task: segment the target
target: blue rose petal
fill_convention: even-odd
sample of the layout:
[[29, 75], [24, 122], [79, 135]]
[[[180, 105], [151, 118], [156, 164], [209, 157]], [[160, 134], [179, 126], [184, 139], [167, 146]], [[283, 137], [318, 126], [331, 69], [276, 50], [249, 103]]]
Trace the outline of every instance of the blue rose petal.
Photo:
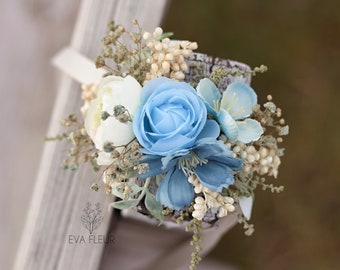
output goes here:
[[159, 139], [147, 149], [145, 149], [146, 151], [144, 152], [148, 152], [152, 154], [156, 153], [159, 155], [164, 156], [170, 152], [175, 152], [184, 148], [190, 148], [192, 145], [194, 140], [185, 136], [178, 134], [175, 135], [171, 137], [170, 137]]
[[141, 103], [144, 104], [148, 99], [157, 87], [158, 85], [166, 83], [172, 80], [168, 79], [170, 78], [160, 77], [149, 81], [148, 84], [147, 82], [143, 88], [143, 90], [141, 93]]
[[203, 129], [199, 135], [198, 134], [197, 140], [199, 140], [203, 138], [212, 138], [216, 139], [220, 134], [220, 130], [219, 125], [215, 122], [217, 121], [211, 120], [207, 120], [205, 125]]

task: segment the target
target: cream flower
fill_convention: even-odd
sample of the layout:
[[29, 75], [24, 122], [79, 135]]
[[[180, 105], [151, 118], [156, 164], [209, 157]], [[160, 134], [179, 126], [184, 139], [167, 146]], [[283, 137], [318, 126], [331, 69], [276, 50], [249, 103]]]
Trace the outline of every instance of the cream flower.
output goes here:
[[[129, 76], [124, 78], [115, 76], [109, 76], [104, 78], [98, 88], [97, 97], [90, 104], [85, 120], [85, 128], [88, 134], [94, 142], [95, 146], [99, 151], [99, 157], [97, 160], [98, 165], [110, 165], [112, 161], [110, 154], [103, 151], [104, 145], [107, 143], [111, 143], [115, 146], [120, 146], [125, 145], [131, 141], [135, 136], [133, 131], [131, 122], [122, 123], [113, 116], [109, 117], [104, 120], [102, 118], [103, 112], [113, 115], [114, 109], [115, 106], [120, 105], [124, 106], [132, 117], [140, 103], [140, 94], [141, 86], [133, 77]], [[117, 148], [118, 151], [123, 148]]]

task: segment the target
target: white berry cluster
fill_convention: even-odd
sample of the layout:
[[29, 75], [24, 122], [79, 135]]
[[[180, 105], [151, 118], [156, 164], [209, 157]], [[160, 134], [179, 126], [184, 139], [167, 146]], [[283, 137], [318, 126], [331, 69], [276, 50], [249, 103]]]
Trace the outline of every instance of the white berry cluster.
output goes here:
[[160, 39], [164, 32], [161, 27], [157, 27], [153, 33], [145, 32], [143, 35], [143, 39], [147, 41], [147, 46], [151, 51], [151, 55], [146, 59], [147, 63], [151, 65], [150, 71], [146, 73], [146, 77], [144, 83], [154, 78], [164, 76], [174, 80], [183, 80], [185, 76], [184, 73], [188, 68], [185, 59], [187, 57], [198, 47], [196, 42], [183, 41], [179, 42], [171, 42], [169, 38]]
[[195, 175], [191, 175], [188, 179], [189, 183], [190, 183], [194, 186], [194, 190], [196, 194], [201, 194], [202, 192], [204, 197], [198, 196], [195, 198], [194, 209], [192, 216], [199, 220], [203, 219], [208, 209], [213, 208], [218, 208], [218, 216], [219, 218], [227, 216], [228, 212], [232, 212], [235, 211], [234, 199], [230, 197], [221, 195], [220, 193], [213, 191], [203, 186], [199, 181]]
[[247, 146], [243, 143], [237, 142], [235, 146], [231, 149], [234, 153], [235, 157], [241, 157], [244, 161], [244, 172], [256, 172], [260, 175], [266, 175], [277, 177], [278, 173], [278, 168], [281, 162], [279, 157], [275, 148], [268, 148], [261, 145], [257, 151], [253, 145]]

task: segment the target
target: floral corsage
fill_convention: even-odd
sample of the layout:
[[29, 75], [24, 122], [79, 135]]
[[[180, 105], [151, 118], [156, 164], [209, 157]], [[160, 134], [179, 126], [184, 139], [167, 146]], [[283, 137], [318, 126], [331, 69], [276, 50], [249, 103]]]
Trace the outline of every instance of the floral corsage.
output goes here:
[[[172, 33], [164, 33], [158, 26], [152, 34], [142, 31], [138, 23], [134, 21], [139, 31], [129, 33], [121, 26], [110, 22], [108, 35], [103, 38], [103, 52], [95, 61], [96, 66], [107, 71], [101, 81], [83, 85], [82, 98], [85, 104], [81, 109], [83, 121], [74, 113], [61, 122], [68, 130], [55, 138], [68, 140], [72, 145], [69, 151], [69, 156], [63, 163], [64, 168], [77, 169], [81, 160], [90, 163], [94, 170], [101, 172], [104, 185], [94, 181], [91, 189], [98, 190], [102, 185], [108, 194], [116, 196], [111, 207], [122, 210], [132, 209], [161, 223], [175, 222], [188, 224], [186, 229], [195, 232], [192, 244], [197, 247], [192, 256], [191, 268], [199, 262], [199, 233], [204, 227], [212, 226], [229, 214], [237, 215], [249, 235], [253, 232], [253, 225], [248, 224], [255, 190], [258, 186], [276, 192], [282, 191], [284, 187], [266, 183], [264, 176], [271, 176], [276, 178], [284, 149], [279, 146], [283, 136], [288, 134], [288, 127], [281, 115], [281, 109], [274, 104], [270, 95], [262, 106], [258, 104], [256, 92], [249, 86], [250, 76], [266, 71], [265, 65], [252, 69], [237, 62], [212, 58], [192, 51], [198, 48], [195, 42], [170, 40]], [[121, 41], [126, 34], [130, 40], [128, 44]]]

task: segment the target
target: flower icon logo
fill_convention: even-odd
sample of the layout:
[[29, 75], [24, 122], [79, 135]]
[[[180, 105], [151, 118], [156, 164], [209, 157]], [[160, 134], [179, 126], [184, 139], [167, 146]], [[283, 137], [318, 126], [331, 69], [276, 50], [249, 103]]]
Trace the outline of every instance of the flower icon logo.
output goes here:
[[83, 225], [89, 232], [91, 234], [100, 226], [102, 221], [103, 221], [102, 211], [100, 208], [100, 204], [98, 203], [96, 203], [94, 208], [93, 209], [91, 203], [87, 202], [86, 207], [83, 211], [83, 215], [81, 217], [81, 221]]

